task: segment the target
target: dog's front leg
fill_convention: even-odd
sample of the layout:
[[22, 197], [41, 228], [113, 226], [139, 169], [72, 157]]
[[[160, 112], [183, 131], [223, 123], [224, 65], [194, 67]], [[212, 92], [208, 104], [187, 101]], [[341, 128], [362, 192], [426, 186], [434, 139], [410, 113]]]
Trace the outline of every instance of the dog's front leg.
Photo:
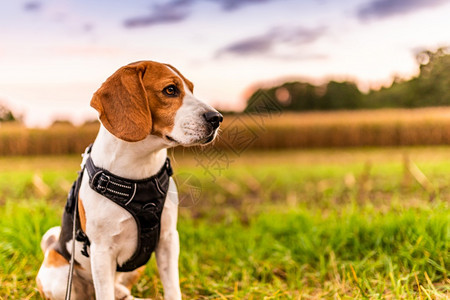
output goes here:
[[109, 247], [92, 243], [90, 248], [91, 264], [91, 268], [95, 291], [96, 299], [113, 300], [115, 299], [114, 290], [114, 281], [116, 269], [116, 265], [115, 260], [113, 257], [111, 249]]
[[161, 230], [160, 239], [156, 251], [156, 259], [160, 276], [164, 290], [164, 299], [181, 299], [181, 293], [179, 283], [178, 265], [179, 247], [179, 238], [176, 226], [177, 222], [178, 204], [178, 196], [175, 182], [170, 178], [169, 190], [162, 214], [161, 221]]

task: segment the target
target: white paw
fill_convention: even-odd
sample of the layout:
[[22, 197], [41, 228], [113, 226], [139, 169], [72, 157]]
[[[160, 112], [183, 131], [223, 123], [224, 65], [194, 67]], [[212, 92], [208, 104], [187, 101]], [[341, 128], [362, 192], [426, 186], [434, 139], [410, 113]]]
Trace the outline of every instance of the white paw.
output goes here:
[[131, 300], [135, 299], [131, 294], [129, 290], [124, 286], [120, 284], [115, 284], [115, 299], [118, 300]]

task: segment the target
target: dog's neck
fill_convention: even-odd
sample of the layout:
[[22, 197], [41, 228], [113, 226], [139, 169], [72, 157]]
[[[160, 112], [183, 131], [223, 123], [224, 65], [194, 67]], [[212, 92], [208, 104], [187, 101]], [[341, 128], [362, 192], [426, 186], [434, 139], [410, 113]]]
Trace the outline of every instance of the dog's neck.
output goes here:
[[167, 156], [167, 146], [161, 138], [151, 135], [139, 142], [126, 142], [116, 137], [109, 132], [101, 125], [98, 135], [92, 147], [91, 156], [93, 161], [96, 166], [107, 170], [114, 174], [125, 178], [137, 180], [147, 178], [157, 173], [162, 167]]

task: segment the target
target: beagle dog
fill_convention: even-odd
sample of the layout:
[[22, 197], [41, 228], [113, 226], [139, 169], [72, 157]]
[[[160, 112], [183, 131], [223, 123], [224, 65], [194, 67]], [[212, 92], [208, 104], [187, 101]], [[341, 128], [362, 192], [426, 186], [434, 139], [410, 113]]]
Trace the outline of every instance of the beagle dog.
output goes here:
[[[41, 247], [45, 256], [36, 279], [39, 291], [45, 299], [64, 299], [69, 271], [69, 262], [64, 252], [74, 256], [75, 263], [71, 295], [71, 299], [136, 299], [130, 295], [130, 289], [142, 273], [146, 265], [124, 272], [118, 271], [136, 252], [140, 243], [138, 222], [128, 211], [93, 188], [90, 182], [91, 176], [85, 166], [88, 159], [98, 168], [115, 176], [137, 182], [153, 177], [167, 165], [167, 148], [178, 146], [204, 145], [210, 142], [216, 137], [219, 126], [223, 118], [219, 112], [193, 95], [193, 84], [172, 66], [151, 61], [140, 61], [122, 67], [106, 80], [91, 100], [91, 106], [98, 111], [101, 124], [98, 134], [89, 153], [85, 153], [82, 164], [82, 176], [79, 186], [79, 191], [75, 197], [80, 229], [88, 237], [89, 245], [72, 236], [72, 223], [63, 220], [62, 226], [51, 228], [42, 236]], [[177, 220], [178, 197], [175, 183], [168, 172], [166, 192], [159, 221], [160, 228], [155, 249], [156, 261], [163, 286], [165, 299], [181, 299], [178, 270], [179, 240], [176, 224]], [[75, 239], [75, 253], [72, 253], [72, 247]], [[128, 202], [136, 201], [130, 198]]]

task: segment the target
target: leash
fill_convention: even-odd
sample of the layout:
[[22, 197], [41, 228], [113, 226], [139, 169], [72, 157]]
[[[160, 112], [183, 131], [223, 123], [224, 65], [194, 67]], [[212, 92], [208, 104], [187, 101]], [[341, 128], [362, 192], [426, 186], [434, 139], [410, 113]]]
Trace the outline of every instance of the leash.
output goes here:
[[[70, 300], [71, 295], [71, 291], [73, 276], [73, 272], [75, 259], [75, 246], [76, 240], [75, 242], [76, 228], [76, 224], [78, 209], [78, 195], [76, 195], [75, 207], [74, 214], [72, 232], [72, 252], [70, 262], [70, 266], [68, 275], [68, 279], [66, 289], [65, 300]], [[78, 188], [78, 181], [77, 184], [76, 188]]]
[[83, 175], [85, 168], [85, 161], [86, 157], [90, 152], [92, 147], [92, 143], [91, 145], [87, 147], [85, 151], [82, 155], [83, 158], [82, 165], [79, 175], [76, 181], [75, 180], [74, 188], [71, 192], [75, 194], [71, 197], [74, 197], [74, 202], [75, 200], [74, 207], [73, 217], [72, 236], [72, 248], [70, 260], [70, 264], [67, 283], [65, 296], [65, 300], [70, 300], [71, 296], [71, 290], [73, 279], [73, 274], [75, 259], [75, 250], [77, 226], [78, 210], [78, 199], [79, 191], [82, 180]]

